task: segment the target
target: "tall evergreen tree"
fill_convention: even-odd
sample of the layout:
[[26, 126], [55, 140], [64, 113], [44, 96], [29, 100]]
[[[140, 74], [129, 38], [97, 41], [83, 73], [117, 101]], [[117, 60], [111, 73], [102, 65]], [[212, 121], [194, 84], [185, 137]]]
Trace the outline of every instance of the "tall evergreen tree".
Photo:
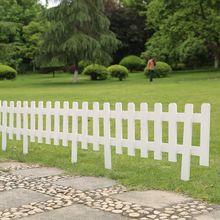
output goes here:
[[[76, 70], [78, 69], [78, 64], [80, 60], [89, 60], [97, 63], [108, 64], [112, 61], [111, 55], [117, 48], [118, 41], [115, 36], [114, 33], [109, 30], [110, 23], [104, 12], [104, 4], [103, 0], [60, 0], [60, 4], [56, 7], [47, 10], [46, 16], [51, 23], [51, 26], [44, 36], [44, 41], [42, 45], [42, 53], [40, 57], [44, 62], [50, 62], [54, 60], [61, 62], [65, 65], [74, 65]], [[77, 78], [77, 71], [75, 71], [75, 78]]]

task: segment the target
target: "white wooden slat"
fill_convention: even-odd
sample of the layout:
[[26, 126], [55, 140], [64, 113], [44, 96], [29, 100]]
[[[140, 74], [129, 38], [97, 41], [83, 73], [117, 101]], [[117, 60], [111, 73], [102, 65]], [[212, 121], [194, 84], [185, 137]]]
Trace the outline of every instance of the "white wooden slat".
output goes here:
[[10, 130], [9, 135], [9, 139], [11, 139], [12, 141], [13, 137], [13, 133], [12, 130], [14, 127], [14, 102], [12, 101], [10, 101], [10, 106], [9, 121], [9, 126]]
[[64, 102], [64, 106], [63, 119], [63, 125], [62, 140], [63, 138], [62, 142], [63, 146], [67, 147], [68, 145], [68, 141], [67, 137], [69, 124], [69, 102]]
[[110, 135], [111, 135], [110, 130], [110, 104], [108, 103], [104, 103], [103, 109], [104, 113], [104, 145], [104, 154], [105, 168], [107, 169], [111, 169], [112, 167], [111, 154]]
[[30, 137], [30, 141], [33, 142], [35, 141], [35, 136], [36, 124], [35, 113], [36, 105], [35, 101], [31, 101], [30, 110], [30, 130], [31, 134]]
[[135, 156], [135, 149], [134, 145], [135, 137], [135, 122], [134, 118], [135, 112], [135, 104], [133, 103], [128, 103], [128, 116], [129, 114], [128, 121], [128, 143], [129, 141], [128, 148], [128, 155], [131, 156]]
[[141, 132], [140, 130], [141, 138], [141, 146], [140, 144], [141, 150], [141, 157], [146, 158], [148, 157], [148, 123], [147, 119], [148, 120], [147, 116], [148, 112], [148, 105], [145, 103], [141, 103], [140, 108], [141, 118], [140, 116], [141, 122]]
[[200, 165], [207, 166], [209, 166], [209, 156], [210, 148], [209, 150], [210, 140], [210, 116], [211, 108], [210, 104], [203, 104], [201, 107], [201, 114], [202, 116], [200, 130]]
[[192, 121], [193, 109], [193, 105], [191, 104], [186, 104], [185, 107], [185, 113], [186, 119], [184, 123], [184, 130], [183, 139], [184, 153], [183, 151], [182, 156], [181, 175], [181, 179], [185, 181], [188, 181], [190, 177], [190, 170], [191, 156], [192, 138]]
[[72, 132], [71, 136], [72, 142], [71, 157], [71, 161], [72, 163], [76, 163], [77, 161], [77, 157], [78, 145], [77, 147], [78, 141], [77, 137], [78, 131], [78, 114], [77, 116], [78, 108], [78, 103], [76, 102], [74, 102], [72, 106], [73, 110], [72, 117]]
[[52, 129], [50, 128], [52, 128], [51, 123], [52, 122], [51, 118], [52, 114], [51, 116], [51, 110], [52, 106], [51, 102], [47, 101], [49, 102], [46, 102], [46, 131], [47, 135], [46, 138], [46, 144], [51, 144], [51, 133]]
[[2, 150], [5, 151], [6, 151], [7, 143], [7, 104], [8, 106], [7, 101], [3, 101], [2, 110]]
[[54, 139], [54, 145], [59, 145], [59, 141], [60, 135], [59, 136], [60, 128], [60, 103], [61, 102], [57, 101], [55, 103], [54, 112], [55, 110], [54, 115], [54, 131], [56, 135], [56, 137]]
[[0, 133], [2, 130], [2, 101], [0, 99]]
[[177, 162], [177, 155], [176, 151], [177, 145], [177, 121], [176, 117], [177, 111], [177, 107], [176, 103], [172, 103], [170, 104], [169, 105], [169, 113], [168, 130], [168, 141], [169, 147], [168, 160], [171, 162]]
[[17, 127], [16, 138], [17, 140], [21, 140], [21, 101], [17, 101], [16, 106], [15, 113], [16, 111], [16, 129]]
[[43, 101], [39, 101], [37, 110], [38, 122], [38, 132], [39, 130], [38, 139], [38, 143], [43, 143], [43, 139], [42, 135], [43, 129], [43, 110], [44, 106], [43, 105]]
[[82, 149], [87, 150], [88, 148], [87, 138], [88, 134], [88, 114], [87, 116], [88, 110], [88, 102], [83, 102], [82, 105], [82, 132], [83, 138], [82, 145]]
[[28, 103], [26, 100], [23, 104], [23, 154], [28, 154], [28, 112], [27, 114], [28, 110]]
[[162, 160], [162, 149], [161, 151], [162, 143], [162, 122], [161, 118], [162, 108], [162, 104], [160, 103], [156, 103], [154, 107], [155, 117], [156, 115], [154, 122], [154, 140], [155, 144], [154, 157], [155, 160]]
[[94, 136], [93, 149], [95, 151], [99, 151], [99, 138], [100, 134], [99, 131], [100, 133], [99, 126], [99, 104], [98, 102], [94, 102], [93, 105], [93, 138]]
[[115, 118], [115, 128], [116, 144], [116, 154], [122, 154], [123, 152], [122, 148], [122, 144], [121, 142], [123, 137], [122, 132], [122, 103], [116, 103], [115, 106], [116, 117]]

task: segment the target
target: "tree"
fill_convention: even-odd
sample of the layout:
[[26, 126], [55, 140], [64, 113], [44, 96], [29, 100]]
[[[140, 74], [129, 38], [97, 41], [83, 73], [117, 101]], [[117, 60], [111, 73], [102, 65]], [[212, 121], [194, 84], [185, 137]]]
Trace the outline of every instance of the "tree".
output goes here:
[[152, 0], [147, 7], [147, 25], [155, 30], [155, 34], [146, 42], [146, 51], [143, 55], [147, 57], [152, 56], [178, 62], [199, 62], [199, 57], [210, 54], [214, 61], [214, 65], [217, 69], [219, 65], [220, 53], [220, 10], [217, 0], [209, 0], [205, 1], [201, 0], [193, 0], [195, 1], [187, 0], [178, 1], [168, 0]]
[[140, 6], [140, 1], [121, 1], [121, 3], [117, 3], [116, 1], [112, 0], [106, 0], [105, 5], [105, 10], [108, 17], [111, 23], [110, 29], [116, 34], [117, 38], [121, 41], [121, 45], [117, 51], [114, 55], [114, 62], [117, 63], [124, 57], [133, 54], [138, 56], [144, 51], [146, 39], [150, 36], [151, 32], [145, 30], [145, 17], [141, 15], [141, 10], [144, 10], [145, 5]]
[[[104, 64], [108, 64], [112, 61], [111, 55], [117, 48], [118, 41], [115, 36], [114, 33], [109, 30], [110, 22], [104, 14], [104, 7], [103, 0], [62, 0], [58, 6], [47, 10], [46, 17], [51, 22], [51, 26], [44, 36], [44, 41], [42, 45], [42, 53], [39, 58], [40, 62], [44, 61], [48, 63], [55, 59], [69, 66], [74, 65], [76, 70], [78, 70], [78, 65], [80, 60], [90, 60], [97, 63]], [[75, 71], [75, 78], [77, 78], [77, 71]]]
[[0, 62], [15, 67], [17, 70], [21, 68], [21, 65], [29, 65], [31, 59], [25, 59], [26, 55], [27, 47], [23, 32], [24, 28], [23, 27], [27, 25], [38, 16], [42, 9], [42, 7], [37, 0], [28, 0], [30, 1], [22, 0], [1, 0], [0, 3]]

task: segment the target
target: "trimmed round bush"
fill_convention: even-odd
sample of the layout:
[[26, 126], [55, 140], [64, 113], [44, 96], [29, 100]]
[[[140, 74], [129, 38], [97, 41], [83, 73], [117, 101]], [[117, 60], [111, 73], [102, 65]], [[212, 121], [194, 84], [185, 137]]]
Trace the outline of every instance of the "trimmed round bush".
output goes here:
[[[168, 74], [172, 72], [172, 69], [170, 65], [164, 62], [158, 61], [157, 63], [156, 61], [155, 72], [155, 77], [166, 77]], [[144, 71], [145, 75], [148, 76], [148, 73], [147, 66]]]
[[143, 69], [145, 65], [145, 64], [141, 58], [137, 56], [133, 55], [129, 55], [131, 56], [128, 56], [122, 59], [119, 64], [125, 67], [130, 71], [132, 72], [133, 71], [138, 71], [143, 70]]
[[87, 60], [82, 60], [79, 62], [79, 66], [78, 69], [80, 74], [83, 73], [84, 69], [88, 66], [92, 64], [92, 62]]
[[108, 77], [109, 73], [106, 67], [101, 65], [95, 64], [93, 64], [88, 66], [84, 69], [83, 74], [90, 76], [91, 80], [106, 80]]
[[125, 67], [121, 65], [113, 65], [109, 67], [108, 66], [108, 71], [109, 71], [112, 77], [115, 77], [118, 78], [121, 82], [124, 78], [125, 80], [128, 76], [128, 69]]
[[8, 80], [15, 79], [17, 75], [17, 71], [11, 67], [9, 66], [0, 64], [0, 80], [4, 80], [4, 79]]

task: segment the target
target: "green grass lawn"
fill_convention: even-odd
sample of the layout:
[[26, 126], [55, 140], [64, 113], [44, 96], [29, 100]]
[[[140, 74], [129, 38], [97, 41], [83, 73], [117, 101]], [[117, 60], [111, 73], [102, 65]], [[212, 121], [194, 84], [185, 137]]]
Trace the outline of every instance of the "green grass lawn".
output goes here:
[[[147, 102], [152, 110], [155, 102], [161, 102], [167, 111], [168, 103], [175, 102], [178, 104], [178, 110], [183, 111], [185, 103], [193, 103], [195, 106], [195, 111], [199, 111], [202, 103], [211, 103], [212, 107], [211, 130], [211, 144], [210, 167], [203, 167], [199, 166], [199, 160], [195, 157], [192, 158], [191, 174], [191, 180], [187, 182], [180, 181], [180, 170], [181, 158], [179, 158], [178, 163], [167, 162], [167, 156], [165, 153], [163, 161], [155, 161], [152, 154], [146, 159], [141, 159], [139, 153], [134, 157], [123, 155], [116, 155], [113, 151], [113, 170], [104, 170], [103, 152], [93, 152], [91, 146], [88, 151], [79, 150], [78, 162], [75, 166], [70, 163], [70, 148], [58, 147], [50, 145], [38, 144], [30, 144], [30, 152], [25, 157], [22, 153], [22, 142], [16, 141], [12, 141], [8, 142], [7, 153], [0, 152], [0, 160], [11, 159], [27, 162], [35, 162], [50, 166], [53, 166], [61, 168], [72, 174], [83, 175], [106, 176], [117, 180], [132, 189], [157, 189], [181, 192], [194, 197], [206, 200], [211, 202], [220, 203], [220, 71], [212, 72], [187, 72], [174, 74], [166, 78], [156, 79], [151, 85], [146, 79], [142, 73], [134, 73], [125, 81], [121, 82], [112, 79], [107, 81], [92, 82], [82, 76], [78, 84], [73, 84], [71, 75], [67, 74], [58, 74], [55, 79], [50, 75], [30, 74], [32, 75], [19, 75], [16, 81], [0, 81], [0, 100], [30, 100], [54, 101], [58, 100], [63, 101], [76, 101], [80, 102], [87, 101], [92, 102], [97, 101], [101, 103], [109, 101], [112, 105], [116, 102], [122, 102], [125, 106], [129, 101], [138, 104], [142, 102]], [[196, 131], [193, 143], [198, 143], [200, 139]], [[164, 137], [166, 140], [166, 133]]]

